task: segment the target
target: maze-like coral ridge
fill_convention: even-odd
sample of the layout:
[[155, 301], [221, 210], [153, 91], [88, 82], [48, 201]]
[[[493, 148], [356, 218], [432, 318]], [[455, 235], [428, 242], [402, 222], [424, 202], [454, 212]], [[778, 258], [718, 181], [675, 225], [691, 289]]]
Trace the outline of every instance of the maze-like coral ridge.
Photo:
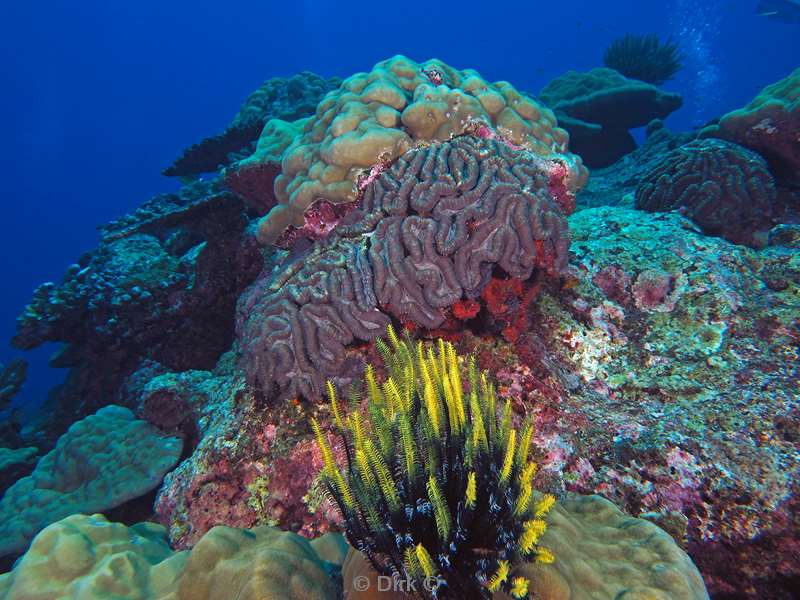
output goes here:
[[734, 243], [757, 247], [765, 245], [767, 231], [772, 227], [776, 209], [776, 191], [774, 181], [763, 158], [739, 145], [719, 140], [697, 140], [673, 150], [643, 178], [636, 191], [636, 207], [652, 212], [680, 209], [708, 234], [722, 237]]
[[431, 329], [445, 322], [447, 309], [462, 297], [476, 298], [497, 266], [516, 279], [528, 279], [536, 269], [555, 276], [566, 265], [569, 236], [564, 211], [553, 195], [553, 175], [567, 172], [562, 162], [545, 160], [529, 152], [515, 150], [502, 142], [466, 136], [406, 153], [365, 188], [359, 208], [326, 240], [319, 242], [303, 260], [270, 281], [263, 278], [250, 287], [238, 304], [237, 328], [249, 381], [268, 392], [276, 386], [281, 396], [319, 397], [325, 378], [350, 377], [356, 373], [345, 352], [349, 344], [381, 336], [392, 317]]
[[[545, 158], [560, 156], [576, 162], [576, 175], [584, 180], [588, 174], [577, 157], [567, 154], [568, 134], [558, 126], [553, 112], [518, 91], [509, 82], [488, 83], [474, 69], [457, 70], [436, 59], [419, 64], [401, 55], [378, 63], [369, 73], [357, 73], [344, 80], [339, 88], [327, 94], [318, 105], [316, 111], [281, 157], [281, 172], [275, 180], [274, 191], [278, 202], [260, 222], [258, 236], [262, 244], [274, 243], [288, 226], [303, 226], [305, 211], [321, 197], [333, 204], [345, 204], [357, 200], [359, 178], [377, 164], [394, 160], [410, 149], [421, 144], [445, 141], [468, 132], [476, 120], [489, 125], [505, 139]], [[271, 146], [269, 130], [265, 129], [258, 146]]]

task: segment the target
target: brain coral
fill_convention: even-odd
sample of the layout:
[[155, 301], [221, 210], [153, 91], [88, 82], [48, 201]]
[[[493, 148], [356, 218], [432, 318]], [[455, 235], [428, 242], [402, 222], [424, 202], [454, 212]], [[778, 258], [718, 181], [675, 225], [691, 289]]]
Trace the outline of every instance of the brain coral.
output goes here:
[[[370, 73], [358, 73], [344, 80], [340, 87], [326, 96], [317, 107], [316, 114], [305, 124], [302, 134], [294, 140], [282, 157], [281, 174], [275, 179], [275, 193], [279, 202], [260, 223], [259, 238], [263, 243], [273, 243], [289, 225], [302, 226], [304, 213], [319, 197], [335, 204], [352, 202], [357, 198], [359, 178], [375, 164], [395, 159], [411, 148], [422, 143], [447, 140], [466, 131], [478, 120], [491, 125], [508, 141], [544, 157], [566, 153], [568, 137], [565, 131], [557, 127], [553, 113], [519, 92], [507, 82], [488, 83], [474, 70], [456, 70], [436, 59], [419, 64], [403, 56], [396, 56], [377, 64]], [[270, 145], [261, 139], [259, 145]]]
[[178, 460], [182, 446], [181, 439], [162, 437], [156, 428], [143, 421], [135, 419], [132, 412], [120, 406], [109, 405], [90, 416], [73, 424], [58, 441], [54, 449], [41, 458], [31, 475], [19, 480], [7, 490], [0, 503], [0, 557], [22, 551], [33, 537], [48, 524], [75, 512], [92, 512], [110, 509], [151, 490], [160, 483], [163, 476]]
[[[590, 600], [594, 599], [669, 600], [706, 600], [708, 596], [702, 579], [695, 565], [666, 532], [650, 522], [625, 515], [611, 502], [599, 496], [572, 496], [556, 504], [547, 518], [548, 525], [539, 542], [552, 550], [557, 560], [550, 564], [530, 563], [522, 566], [512, 574], [529, 578], [531, 595], [538, 600]], [[416, 597], [405, 593], [378, 591], [378, 582], [374, 581], [375, 573], [360, 553], [351, 551], [342, 567], [346, 596], [350, 600], [409, 600]], [[511, 600], [503, 591], [493, 595], [493, 600]], [[371, 586], [363, 585], [370, 580]]]
[[763, 158], [741, 146], [726, 141], [706, 139], [694, 141], [679, 147], [669, 153], [648, 173], [643, 177], [636, 191], [636, 207], [652, 212], [680, 209], [708, 234], [722, 237], [734, 243], [758, 247], [765, 245], [768, 231], [774, 223], [777, 209], [775, 184]]
[[708, 126], [701, 131], [700, 136], [721, 138], [741, 144], [758, 152], [767, 158], [776, 176], [785, 178], [796, 183], [800, 182], [800, 67], [785, 78], [764, 88], [753, 101], [743, 108], [731, 112], [722, 117], [718, 124]]
[[274, 385], [282, 395], [318, 396], [325, 378], [353, 375], [344, 348], [357, 340], [370, 340], [384, 333], [391, 316], [431, 329], [443, 324], [449, 307], [462, 298], [477, 298], [496, 266], [515, 278], [527, 279], [536, 269], [554, 276], [566, 265], [569, 236], [564, 214], [574, 209], [573, 193], [581, 174], [558, 160], [545, 160], [530, 152], [514, 150], [503, 142], [466, 136], [407, 152], [365, 188], [359, 208], [347, 216], [351, 223], [340, 225], [328, 239], [317, 242], [309, 254], [272, 279], [262, 278], [243, 295], [237, 308], [237, 333], [242, 344], [244, 365], [250, 382], [269, 392]]

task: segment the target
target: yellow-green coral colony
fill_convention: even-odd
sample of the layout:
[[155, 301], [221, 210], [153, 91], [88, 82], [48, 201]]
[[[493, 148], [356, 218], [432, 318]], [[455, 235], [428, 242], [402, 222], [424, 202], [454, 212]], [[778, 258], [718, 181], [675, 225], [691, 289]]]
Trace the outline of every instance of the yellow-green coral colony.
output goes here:
[[340, 469], [335, 462], [332, 448], [316, 420], [311, 420], [325, 462], [321, 478], [341, 511], [350, 542], [364, 554], [380, 574], [412, 578], [418, 591], [436, 598], [480, 599], [502, 589], [514, 598], [528, 598], [528, 580], [510, 575], [515, 564], [528, 561], [553, 562], [552, 552], [536, 544], [546, 528], [545, 517], [555, 501], [551, 495], [533, 495], [532, 482], [537, 467], [528, 457], [533, 428], [529, 422], [519, 432], [512, 427], [510, 401], [499, 410], [493, 385], [485, 372], [479, 373], [473, 358], [458, 357], [453, 346], [440, 340], [436, 349], [398, 337], [390, 326], [387, 343], [378, 339], [377, 346], [387, 369], [388, 379], [380, 384], [371, 366], [365, 370], [364, 380], [369, 419], [364, 419], [359, 406], [359, 393], [353, 392], [350, 409], [346, 415], [331, 382], [328, 386], [334, 425], [346, 453], [346, 468]]

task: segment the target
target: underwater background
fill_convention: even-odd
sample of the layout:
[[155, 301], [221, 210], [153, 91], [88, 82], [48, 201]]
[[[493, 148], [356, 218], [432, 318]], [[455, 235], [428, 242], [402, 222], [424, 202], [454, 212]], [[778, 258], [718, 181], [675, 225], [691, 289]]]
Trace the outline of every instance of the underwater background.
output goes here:
[[[756, 0], [636, 2], [632, 0], [608, 2], [575, 1], [556, 6], [524, 2], [508, 2], [499, 10], [484, 3], [422, 3], [395, 10], [369, 2], [325, 3], [157, 3], [49, 3], [46, 11], [26, 3], [10, 4], [2, 24], [3, 89], [15, 91], [2, 96], [3, 168], [7, 175], [7, 225], [0, 254], [5, 291], [1, 301], [0, 336], [11, 339], [17, 314], [39, 282], [59, 279], [66, 264], [96, 243], [96, 226], [127, 212], [153, 194], [175, 189], [176, 183], [159, 175], [189, 141], [222, 129], [243, 99], [265, 79], [308, 70], [323, 76], [347, 76], [398, 52], [420, 61], [434, 56], [460, 68], [474, 68], [490, 80], [506, 80], [534, 95], [551, 79], [569, 69], [583, 70], [602, 65], [602, 51], [611, 40], [626, 33], [655, 33], [678, 40], [687, 65], [666, 87], [684, 94], [685, 106], [669, 118], [668, 125], [675, 130], [690, 129], [745, 103], [763, 86], [786, 75], [796, 64], [800, 48], [796, 27], [756, 15]], [[44, 369], [48, 349], [26, 357], [36, 370], [18, 399], [38, 403], [58, 377]], [[7, 346], [0, 349], [0, 363], [7, 363], [14, 354]]]
[[[27, 377], [0, 404], [0, 447], [37, 445], [17, 475], [27, 474], [71, 424], [67, 396], [84, 431], [121, 431], [151, 449], [136, 468], [149, 472], [139, 487], [124, 490], [121, 512], [93, 509], [127, 524], [155, 516], [167, 527], [172, 548], [189, 549], [218, 521], [242, 528], [268, 522], [315, 538], [327, 530], [316, 517], [335, 512], [326, 505], [312, 519], [295, 506], [309, 489], [275, 487], [306, 465], [298, 480], [309, 484], [324, 465], [306, 429], [305, 399], [324, 396], [321, 373], [285, 383], [266, 336], [244, 312], [266, 313], [267, 275], [295, 270], [321, 244], [290, 237], [285, 254], [263, 251], [278, 235], [257, 227], [265, 207], [253, 205], [249, 179], [218, 184], [215, 169], [163, 175], [188, 146], [226, 130], [239, 107], [264, 81], [308, 71], [319, 76], [302, 91], [310, 116], [318, 101], [344, 79], [399, 54], [418, 65], [435, 58], [455, 69], [475, 69], [486, 82], [504, 81], [550, 108], [573, 139], [569, 152], [552, 143], [565, 161], [564, 189], [548, 184], [555, 203], [543, 211], [570, 217], [571, 267], [593, 261], [587, 272], [567, 276], [562, 295], [526, 271], [519, 288], [484, 272], [480, 289], [453, 304], [448, 326], [392, 316], [392, 323], [455, 342], [452, 323], [472, 322], [459, 350], [502, 379], [501, 389], [521, 406], [529, 394], [560, 406], [568, 416], [537, 412], [545, 433], [533, 442], [543, 454], [542, 490], [602, 494], [635, 516], [662, 511], [662, 520], [650, 518], [675, 538], [684, 530], [684, 544], [713, 598], [794, 598], [800, 582], [795, 483], [770, 479], [775, 472], [790, 478], [800, 462], [797, 363], [800, 315], [797, 274], [800, 173], [764, 150], [720, 134], [694, 135], [727, 113], [746, 106], [767, 86], [786, 79], [783, 93], [796, 108], [781, 126], [797, 128], [800, 79], [792, 74], [800, 65], [800, 5], [792, 0], [700, 0], [381, 4], [372, 2], [55, 2], [5, 6], [0, 31], [3, 59], [0, 69], [4, 234], [1, 238], [0, 366], [27, 360]], [[93, 384], [55, 332], [81, 324], [57, 324], [50, 331], [35, 313], [23, 327], [17, 323], [37, 286], [85, 271], [94, 247], [130, 236], [131, 223], [156, 213], [172, 200], [99, 230], [159, 194], [176, 194], [181, 219], [197, 219], [203, 232], [168, 229], [171, 246], [186, 250], [232, 223], [239, 229], [222, 245], [232, 258], [210, 257], [204, 297], [164, 301], [200, 305], [209, 313], [209, 352], [195, 351], [206, 333], [175, 318], [173, 334], [188, 351], [162, 350], [138, 363]], [[602, 66], [606, 47], [626, 34], [657, 36], [676, 45], [682, 65], [673, 76], [640, 93], [661, 106], [650, 117], [589, 149], [577, 141], [590, 119], [544, 88], [570, 70], [585, 72]], [[746, 193], [731, 192], [741, 204], [708, 217], [699, 207], [693, 215], [659, 185], [696, 159], [698, 148], [721, 162], [692, 168], [722, 171], [726, 183], [744, 173]], [[217, 434], [232, 440], [236, 419], [271, 406], [246, 443], [275, 453], [262, 471], [239, 471], [203, 444]], [[128, 248], [129, 256], [103, 255], [124, 279], [133, 264], [157, 280], [202, 263], [199, 253], [168, 264], [147, 258], [148, 248]], [[771, 527], [781, 531], [752, 563], [777, 575], [739, 570], [742, 581], [770, 580], [762, 586], [725, 585], [725, 563]], [[203, 203], [220, 192], [220, 184], [237, 192], [242, 209], [215, 222], [202, 211], [228, 210]], [[567, 252], [555, 242], [533, 269], [551, 277], [567, 268]], [[198, 491], [202, 460], [231, 475], [230, 488]], [[672, 597], [705, 597], [691, 561], [682, 554], [674, 561], [689, 583]], [[568, 438], [602, 413], [613, 440]], [[0, 554], [6, 572], [34, 536], [32, 530]], [[81, 421], [99, 407], [96, 396], [113, 388], [118, 408]], [[351, 344], [346, 359], [377, 364], [379, 353]], [[152, 343], [123, 310], [125, 335], [145, 346]], [[204, 517], [189, 506], [192, 493], [202, 507], [225, 503], [226, 514]], [[169, 395], [169, 410], [197, 415], [192, 426], [152, 406]], [[776, 428], [753, 433], [736, 418], [741, 412]], [[159, 447], [137, 416], [174, 436]], [[170, 404], [181, 393], [205, 397], [201, 408]], [[527, 306], [539, 297], [535, 318], [514, 316], [508, 306]], [[231, 358], [232, 326], [215, 319], [236, 313], [236, 358]], [[643, 404], [635, 419], [618, 405], [625, 399]], [[635, 393], [626, 388], [635, 362], [642, 371]], [[75, 378], [36, 413], [70, 370]], [[769, 455], [755, 459], [742, 449], [753, 441]], [[800, 138], [794, 137], [780, 156], [798, 156]], [[674, 513], [703, 504], [709, 514], [684, 510], [689, 530]], [[707, 470], [720, 455], [740, 466]], [[568, 510], [610, 514], [605, 506], [575, 506]], [[502, 147], [501, 134], [469, 131]], [[695, 454], [680, 443], [694, 437], [703, 441]], [[349, 221], [323, 212], [323, 226]], [[390, 164], [382, 158], [364, 188]], [[770, 201], [782, 207], [761, 223]], [[599, 447], [609, 454], [599, 464], [591, 460]], [[0, 581], [0, 599], [17, 597]], [[658, 362], [659, 347], [678, 367]], [[540, 321], [542, 343], [528, 340]], [[613, 232], [608, 240], [596, 235], [600, 226]], [[748, 515], [717, 507], [729, 502]], [[746, 443], [730, 437], [736, 432], [748, 432]], [[98, 339], [114, 331], [98, 324]], [[166, 540], [155, 554], [170, 556]], [[200, 216], [186, 217], [184, 201]], [[762, 554], [789, 558], [770, 563]], [[79, 402], [74, 390], [91, 390]], [[570, 351], [553, 351], [554, 340]], [[769, 355], [769, 366], [753, 357]]]

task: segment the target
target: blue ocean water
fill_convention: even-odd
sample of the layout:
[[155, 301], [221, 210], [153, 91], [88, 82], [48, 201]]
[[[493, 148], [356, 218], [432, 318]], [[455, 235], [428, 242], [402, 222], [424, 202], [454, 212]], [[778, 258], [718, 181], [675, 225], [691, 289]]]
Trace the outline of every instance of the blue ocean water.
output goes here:
[[[159, 174], [187, 145], [223, 129], [244, 98], [265, 79], [306, 70], [345, 77], [399, 52], [419, 61], [435, 56], [458, 68], [474, 68], [489, 80], [507, 79], [518, 88], [535, 94], [551, 79], [569, 69], [585, 70], [600, 65], [604, 47], [623, 33], [654, 33], [677, 40], [686, 58], [686, 68], [663, 87], [683, 93], [686, 105], [666, 121], [672, 129], [688, 129], [749, 101], [761, 87], [785, 76], [799, 62], [800, 38], [797, 27], [756, 15], [756, 0], [575, 1], [567, 3], [515, 2], [410, 2], [400, 5], [358, 1], [331, 3], [307, 0], [295, 3], [174, 1], [170, 2], [53, 2], [7, 4], [0, 26], [0, 68], [3, 193], [3, 234], [0, 238], [0, 274], [4, 292], [0, 300], [0, 338], [7, 341], [14, 333], [14, 321], [40, 282], [60, 279], [66, 266], [97, 243], [96, 226], [129, 211], [154, 194], [175, 189], [178, 183]], [[52, 347], [26, 354], [33, 367], [17, 403], [37, 404], [63, 373], [45, 368]], [[20, 355], [4, 342], [0, 347], [0, 364]]]

